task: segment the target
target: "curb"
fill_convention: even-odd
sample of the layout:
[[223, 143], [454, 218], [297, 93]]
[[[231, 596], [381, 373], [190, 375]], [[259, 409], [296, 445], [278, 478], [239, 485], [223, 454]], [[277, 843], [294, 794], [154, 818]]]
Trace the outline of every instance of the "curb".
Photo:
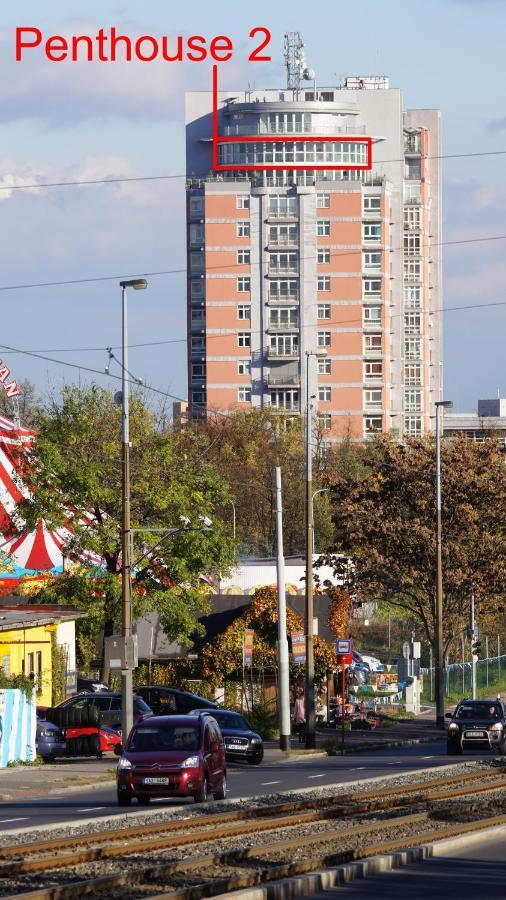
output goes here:
[[420, 738], [404, 739], [400, 739], [395, 741], [383, 742], [372, 742], [368, 744], [364, 743], [348, 748], [344, 748], [344, 755], [341, 750], [337, 750], [335, 754], [325, 754], [329, 756], [337, 755], [335, 756], [349, 755], [355, 753], [365, 752], [369, 750], [390, 749], [398, 747], [416, 745], [436, 742], [444, 739], [444, 735], [441, 736], [429, 736]]
[[236, 898], [236, 900], [291, 900], [295, 898], [309, 896], [379, 874], [386, 873], [433, 858], [438, 858], [468, 845], [485, 842], [492, 836], [506, 836], [506, 826], [494, 826], [483, 830], [391, 853], [369, 858], [308, 874], [271, 882], [259, 887], [253, 887], [215, 896], [214, 900], [224, 900], [224, 898]]

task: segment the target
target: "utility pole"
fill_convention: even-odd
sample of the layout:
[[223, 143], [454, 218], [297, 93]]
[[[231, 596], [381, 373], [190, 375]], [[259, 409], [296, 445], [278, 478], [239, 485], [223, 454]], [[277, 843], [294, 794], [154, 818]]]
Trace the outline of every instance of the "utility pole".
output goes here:
[[278, 623], [278, 648], [279, 698], [280, 750], [286, 751], [290, 749], [290, 735], [291, 731], [290, 714], [289, 679], [289, 660], [286, 619], [286, 596], [283, 536], [281, 469], [278, 465], [275, 470], [276, 486], [276, 526], [277, 548], [277, 589]]
[[442, 528], [441, 505], [441, 428], [440, 417], [441, 409], [453, 407], [452, 402], [443, 400], [435, 402], [436, 414], [436, 538], [436, 588], [435, 633], [435, 684], [436, 706], [436, 726], [444, 727], [445, 690], [444, 679], [444, 647], [443, 624], [443, 591], [442, 568]]
[[471, 594], [471, 610], [470, 612], [471, 616], [470, 621], [471, 641], [472, 663], [472, 700], [476, 699], [476, 665], [478, 657], [475, 651], [476, 632], [475, 611], [474, 589]]
[[122, 416], [122, 563], [121, 567], [122, 585], [122, 632], [124, 657], [121, 678], [122, 704], [122, 739], [124, 744], [133, 725], [133, 686], [132, 615], [131, 554], [130, 480], [130, 444], [129, 419], [128, 339], [127, 296], [127, 288], [131, 287], [137, 291], [147, 288], [147, 281], [143, 279], [134, 279], [120, 282], [122, 293], [122, 392], [121, 396]]

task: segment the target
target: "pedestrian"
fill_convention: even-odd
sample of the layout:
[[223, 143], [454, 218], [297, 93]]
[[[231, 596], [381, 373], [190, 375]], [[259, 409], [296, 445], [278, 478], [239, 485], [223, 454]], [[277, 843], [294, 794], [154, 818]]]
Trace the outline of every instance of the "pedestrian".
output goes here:
[[299, 743], [303, 742], [305, 735], [305, 723], [306, 725], [305, 711], [304, 690], [299, 689], [297, 698], [294, 704], [293, 714], [296, 732], [298, 736]]

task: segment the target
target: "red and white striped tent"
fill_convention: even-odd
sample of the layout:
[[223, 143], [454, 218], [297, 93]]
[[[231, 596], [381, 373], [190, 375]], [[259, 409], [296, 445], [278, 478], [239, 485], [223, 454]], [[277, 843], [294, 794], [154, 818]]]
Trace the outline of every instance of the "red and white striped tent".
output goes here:
[[[24, 446], [30, 446], [36, 435], [36, 431], [17, 425], [6, 417], [0, 416], [0, 550], [4, 557], [8, 557], [10, 564], [4, 567], [0, 562], [0, 579], [18, 579], [24, 575], [51, 571], [55, 573], [63, 569], [64, 550], [72, 538], [70, 523], [75, 514], [70, 510], [66, 525], [54, 530], [49, 530], [43, 520], [39, 520], [35, 531], [24, 531], [24, 524], [17, 512], [18, 506], [23, 499], [29, 499], [31, 495], [30, 490], [22, 481], [19, 471], [19, 451]], [[82, 520], [90, 524], [94, 518], [90, 515]], [[91, 558], [87, 561], [96, 564], [100, 561]]]

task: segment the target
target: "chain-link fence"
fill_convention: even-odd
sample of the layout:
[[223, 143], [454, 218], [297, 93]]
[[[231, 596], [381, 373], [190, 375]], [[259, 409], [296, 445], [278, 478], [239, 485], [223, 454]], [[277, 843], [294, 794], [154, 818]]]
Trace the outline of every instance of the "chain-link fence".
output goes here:
[[[479, 659], [476, 664], [476, 684], [478, 696], [491, 696], [501, 691], [506, 691], [506, 655], [496, 655]], [[445, 694], [447, 698], [457, 699], [472, 696], [472, 662], [463, 655], [461, 662], [451, 662], [447, 659], [445, 667]], [[423, 675], [423, 683], [422, 702], [435, 702], [435, 671], [434, 667], [420, 669]]]

